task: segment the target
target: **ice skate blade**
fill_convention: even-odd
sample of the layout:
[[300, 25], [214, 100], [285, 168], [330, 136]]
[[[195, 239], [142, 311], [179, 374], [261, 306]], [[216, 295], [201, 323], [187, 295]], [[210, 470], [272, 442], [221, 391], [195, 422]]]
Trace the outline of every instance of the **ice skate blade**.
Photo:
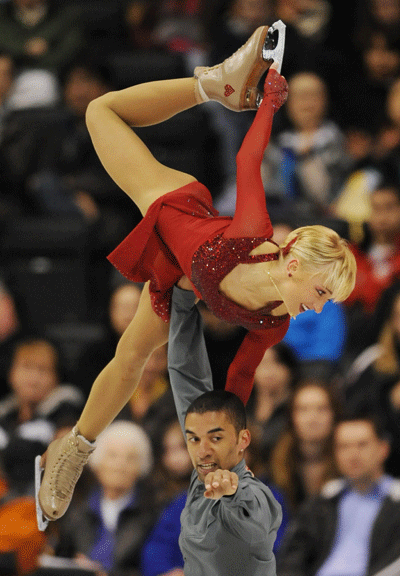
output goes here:
[[280, 19], [269, 27], [268, 31], [262, 50], [262, 57], [264, 61], [272, 60], [278, 64], [277, 70], [280, 74], [285, 48], [285, 42], [286, 26]]
[[49, 523], [49, 521], [44, 515], [40, 506], [39, 501], [39, 492], [42, 478], [42, 474], [44, 470], [40, 465], [41, 457], [39, 454], [35, 459], [35, 497], [36, 509], [37, 523], [39, 531], [45, 531]]

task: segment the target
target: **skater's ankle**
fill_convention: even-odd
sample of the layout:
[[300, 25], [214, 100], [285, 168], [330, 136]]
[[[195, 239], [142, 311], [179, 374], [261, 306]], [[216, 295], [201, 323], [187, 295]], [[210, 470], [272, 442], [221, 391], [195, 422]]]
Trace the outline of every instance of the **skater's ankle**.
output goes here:
[[197, 104], [201, 104], [210, 100], [210, 99], [204, 90], [202, 86], [199, 78], [195, 76], [195, 83], [194, 88], [195, 92], [195, 96]]
[[96, 438], [92, 438], [90, 434], [86, 435], [82, 434], [82, 433], [78, 424], [77, 423], [73, 429], [74, 433], [74, 434], [80, 438], [83, 441], [90, 446], [95, 446], [96, 442]]

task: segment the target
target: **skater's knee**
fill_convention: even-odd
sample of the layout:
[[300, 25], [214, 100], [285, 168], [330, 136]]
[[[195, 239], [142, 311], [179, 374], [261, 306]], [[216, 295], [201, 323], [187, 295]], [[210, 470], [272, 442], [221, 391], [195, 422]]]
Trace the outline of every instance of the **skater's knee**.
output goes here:
[[120, 375], [123, 380], [131, 380], [136, 378], [145, 365], [152, 351], [146, 351], [140, 348], [129, 348], [120, 344], [117, 347], [114, 359], [114, 362]]

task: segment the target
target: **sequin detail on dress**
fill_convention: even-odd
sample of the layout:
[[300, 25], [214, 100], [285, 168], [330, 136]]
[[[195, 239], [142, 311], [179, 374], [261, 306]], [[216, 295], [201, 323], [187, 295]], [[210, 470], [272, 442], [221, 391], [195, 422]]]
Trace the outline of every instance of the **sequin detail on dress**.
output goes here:
[[255, 311], [248, 310], [237, 304], [222, 294], [219, 289], [220, 282], [234, 267], [241, 263], [252, 263], [276, 260], [279, 256], [279, 252], [267, 254], [250, 255], [251, 251], [262, 243], [268, 240], [267, 238], [226, 238], [220, 234], [201, 245], [194, 255], [192, 263], [192, 282], [210, 310], [219, 318], [227, 322], [240, 325], [249, 330], [278, 327], [288, 321], [288, 315], [275, 316], [271, 315], [271, 311], [283, 303], [279, 301], [270, 302], [267, 306]]

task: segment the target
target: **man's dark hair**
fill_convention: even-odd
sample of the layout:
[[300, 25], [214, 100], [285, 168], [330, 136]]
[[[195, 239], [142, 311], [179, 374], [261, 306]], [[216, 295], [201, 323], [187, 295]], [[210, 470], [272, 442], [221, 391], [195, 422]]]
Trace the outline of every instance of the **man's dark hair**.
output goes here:
[[341, 417], [340, 417], [335, 426], [337, 428], [340, 424], [356, 422], [365, 422], [369, 423], [372, 427], [376, 435], [376, 437], [380, 440], [390, 441], [390, 436], [387, 429], [384, 424], [383, 420], [379, 414], [375, 412], [367, 410], [362, 410], [353, 414], [345, 414]]
[[186, 416], [190, 413], [196, 413], [201, 414], [212, 411], [219, 412], [225, 412], [233, 425], [237, 433], [247, 428], [247, 424], [245, 408], [241, 400], [233, 393], [223, 390], [212, 390], [201, 395], [193, 401], [186, 412]]

